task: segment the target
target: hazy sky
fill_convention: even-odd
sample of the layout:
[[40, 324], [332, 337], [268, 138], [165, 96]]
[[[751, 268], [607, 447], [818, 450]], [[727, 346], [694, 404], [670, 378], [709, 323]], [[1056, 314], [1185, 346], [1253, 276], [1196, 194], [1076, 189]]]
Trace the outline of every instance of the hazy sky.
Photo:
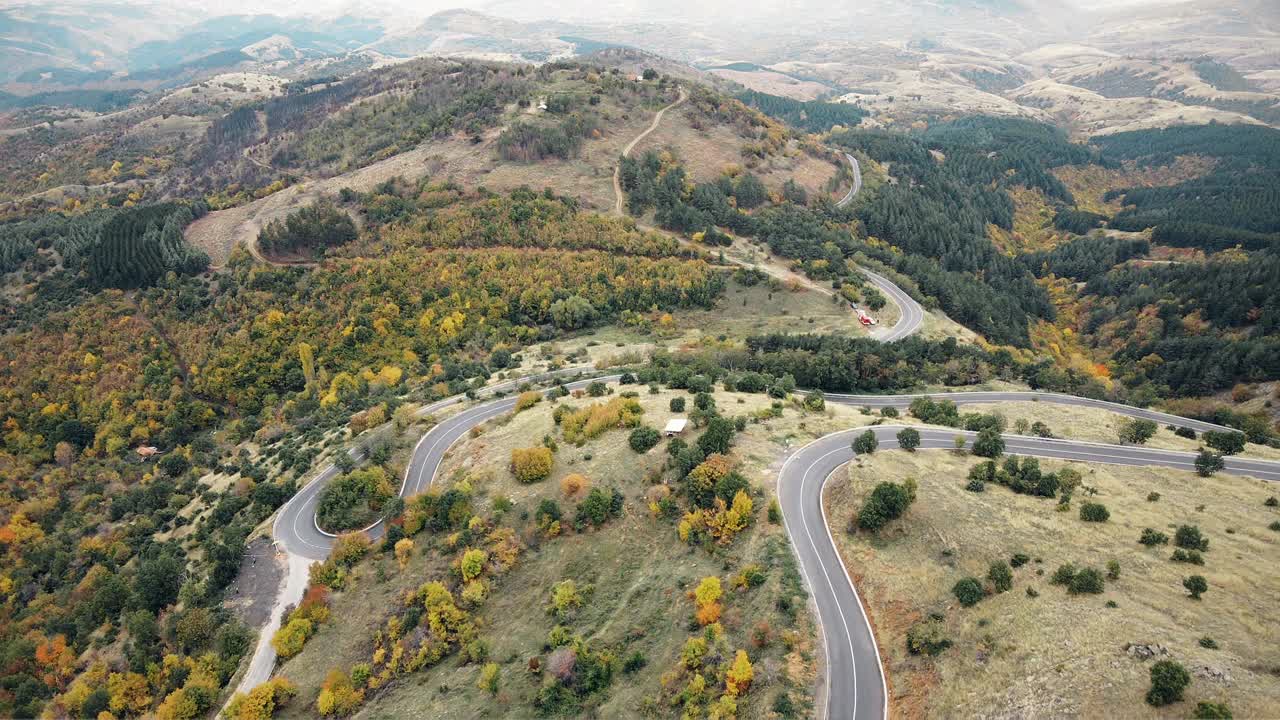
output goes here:
[[[565, 0], [279, 0], [267, 3], [256, 0], [106, 0], [123, 4], [142, 4], [188, 11], [208, 16], [231, 14], [262, 14], [335, 16], [345, 14], [360, 15], [425, 17], [442, 10], [464, 8], [515, 18], [554, 18], [561, 14], [576, 16], [588, 12], [598, 21], [607, 22], [612, 19], [665, 18], [676, 21], [687, 18], [732, 17], [736, 14], [767, 15], [782, 13], [797, 3], [786, 0], [754, 0], [744, 7], [741, 0]], [[1174, 2], [1178, 0], [1060, 0], [1057, 4], [1095, 9], [1109, 9]], [[856, 9], [859, 4], [872, 5], [877, 0], [838, 0], [840, 10]], [[0, 0], [0, 7], [27, 3]]]

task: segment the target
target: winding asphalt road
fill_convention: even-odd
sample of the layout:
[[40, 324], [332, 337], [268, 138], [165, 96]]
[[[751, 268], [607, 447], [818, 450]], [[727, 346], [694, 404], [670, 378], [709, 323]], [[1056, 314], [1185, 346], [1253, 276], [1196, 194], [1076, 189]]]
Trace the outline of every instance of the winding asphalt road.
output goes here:
[[[246, 692], [268, 680], [275, 665], [276, 654], [269, 640], [281, 625], [285, 609], [299, 601], [306, 589], [309, 563], [326, 559], [335, 539], [334, 535], [322, 531], [316, 522], [316, 510], [319, 494], [326, 484], [339, 474], [338, 468], [330, 463], [280, 509], [272, 526], [272, 536], [277, 546], [284, 551], [287, 567], [268, 621], [262, 629], [251, 660], [237, 687], [238, 692]], [[502, 398], [459, 412], [432, 427], [417, 443], [400, 490], [400, 496], [407, 497], [421, 492], [429, 486], [447, 449], [472, 427], [513, 407], [516, 398]], [[496, 384], [477, 391], [482, 395], [510, 392], [522, 384], [583, 375], [590, 372], [587, 368], [575, 367], [532, 375]], [[457, 395], [420, 408], [418, 416], [425, 416], [467, 401], [466, 395]], [[574, 380], [565, 386], [572, 388], [582, 386], [594, 379], [609, 381], [619, 376]], [[379, 538], [383, 531], [381, 521], [365, 529], [372, 538]], [[355, 461], [363, 460], [363, 450], [357, 447], [348, 450], [348, 455]]]
[[[874, 635], [856, 589], [836, 549], [822, 503], [822, 490], [835, 471], [854, 457], [850, 442], [864, 427], [829, 434], [798, 449], [787, 458], [777, 478], [777, 492], [786, 528], [817, 610], [826, 656], [826, 718], [871, 720], [888, 717], [886, 681]], [[1214, 424], [1104, 401], [1055, 393], [984, 391], [895, 395], [826, 395], [828, 402], [874, 407], [907, 407], [916, 397], [930, 397], [965, 404], [1034, 400], [1047, 403], [1101, 408], [1129, 416], [1187, 427], [1200, 431], [1226, 429]], [[1194, 469], [1194, 453], [1006, 434], [1006, 453], [1087, 462]], [[404, 498], [429, 488], [448, 449], [475, 426], [512, 410], [516, 398], [505, 396], [464, 409], [433, 426], [416, 444], [399, 493]], [[290, 565], [326, 559], [335, 537], [319, 529], [314, 518], [319, 492], [339, 471], [330, 465], [283, 507], [273, 526], [273, 538], [290, 556]], [[874, 337], [888, 343], [906, 337], [920, 329], [925, 309], [882, 275], [863, 269], [869, 280], [901, 308], [899, 322]], [[240, 686], [244, 691], [268, 679], [275, 658], [268, 641], [285, 603], [295, 602], [305, 584], [292, 579], [278, 600], [271, 622], [261, 636], [251, 666]], [[1224, 472], [1280, 481], [1280, 463], [1232, 457], [1226, 459]], [[920, 449], [953, 449], [957, 435], [971, 443], [976, 433], [946, 428], [916, 427], [921, 435]], [[480, 391], [486, 395], [514, 390], [519, 384], [584, 373], [580, 367], [505, 382]], [[897, 448], [896, 433], [906, 426], [883, 425], [872, 428], [882, 449]], [[466, 402], [465, 396], [456, 396], [422, 408], [423, 415]], [[593, 380], [615, 381], [618, 375], [577, 380], [566, 387], [581, 387]], [[844, 204], [861, 186], [856, 160], [848, 155], [859, 179]], [[375, 539], [383, 532], [379, 522], [366, 530]], [[352, 459], [362, 459], [359, 449], [352, 449]]]
[[849, 153], [844, 153], [852, 168], [852, 184], [848, 193], [840, 200], [836, 204], [837, 207], [843, 207], [853, 200], [853, 199], [860, 190], [862, 185], [862, 177], [858, 160]]
[[[462, 411], [443, 420], [426, 432], [416, 444], [398, 495], [406, 498], [421, 493], [429, 487], [448, 449], [475, 426], [510, 411], [515, 406], [516, 396], [510, 396], [490, 401]], [[329, 481], [341, 472], [335, 465], [328, 465], [283, 507], [273, 525], [273, 537], [288, 553], [319, 561], [326, 559], [337, 535], [321, 530], [315, 518], [320, 492]], [[505, 382], [485, 388], [482, 392], [487, 395], [509, 392], [523, 384], [541, 382], [557, 377], [581, 375], [588, 371], [583, 368], [568, 368], [563, 370], [539, 374]], [[467, 401], [466, 395], [457, 395], [421, 408], [418, 416], [425, 416]], [[569, 389], [580, 388], [595, 380], [607, 381], [616, 380], [618, 375], [577, 380], [566, 384]], [[381, 537], [383, 530], [381, 520], [363, 530], [375, 540]], [[360, 448], [352, 448], [348, 454], [357, 461], [364, 458]]]
[[[818, 611], [826, 653], [827, 718], [870, 720], [888, 717], [887, 686], [875, 638], [856, 589], [836, 549], [822, 502], [823, 488], [836, 470], [853, 459], [852, 439], [867, 428], [857, 428], [826, 435], [800, 448], [787, 459], [779, 473], [776, 490], [789, 536]], [[1194, 470], [1195, 453], [1050, 438], [1004, 435], [1007, 454], [1087, 462]], [[874, 407], [906, 407], [917, 397], [945, 399], [961, 404], [1035, 400], [1047, 403], [1101, 408], [1124, 415], [1187, 427], [1200, 431], [1227, 429], [1214, 424], [1104, 401], [1055, 393], [1025, 392], [961, 392], [887, 396], [827, 394], [828, 402]], [[1227, 456], [1223, 472], [1280, 482], [1280, 462]], [[977, 433], [947, 428], [916, 427], [921, 435], [920, 449], [953, 449], [958, 435], [971, 444]], [[882, 425], [871, 428], [881, 449], [898, 448], [896, 434], [907, 425]]]
[[919, 331], [925, 316], [925, 309], [907, 293], [884, 276], [860, 266], [861, 271], [875, 287], [892, 300], [900, 308], [900, 318], [891, 328], [878, 330], [871, 336], [884, 342], [895, 342]]
[[[885, 342], [892, 342], [906, 337], [918, 331], [925, 316], [925, 309], [907, 293], [898, 286], [883, 276], [865, 268], [860, 268], [863, 275], [878, 289], [892, 300], [900, 308], [901, 318], [892, 328], [873, 331], [872, 337]], [[842, 208], [852, 201], [862, 187], [862, 175], [859, 162], [854, 156], [846, 152], [845, 157], [851, 165], [853, 182], [847, 194], [835, 204]]]
[[[777, 481], [777, 492], [787, 529], [818, 610], [826, 648], [827, 717], [833, 719], [855, 718], [865, 720], [887, 717], [887, 688], [875, 638], [855, 587], [836, 549], [822, 503], [823, 489], [836, 470], [853, 459], [852, 439], [869, 428], [856, 428], [826, 435], [798, 449], [784, 464]], [[1007, 454], [1089, 462], [1138, 466], [1157, 466], [1193, 471], [1195, 453], [1012, 435], [1004, 435]], [[1280, 482], [1280, 462], [1227, 457], [1224, 472]], [[916, 427], [921, 436], [920, 449], [953, 449], [956, 436], [963, 436], [970, 445], [977, 433], [951, 429]], [[898, 448], [896, 434], [906, 425], [883, 425], [870, 428], [876, 435], [880, 449]], [[1135, 417], [1149, 417], [1151, 412], [1120, 405], [1117, 411]], [[1043, 393], [1041, 401], [1057, 403], [1082, 399]], [[955, 400], [961, 395], [993, 395], [989, 393], [958, 393], [947, 396]], [[1189, 426], [1195, 421], [1178, 418], [1180, 425]], [[970, 402], [990, 402], [989, 398]]]

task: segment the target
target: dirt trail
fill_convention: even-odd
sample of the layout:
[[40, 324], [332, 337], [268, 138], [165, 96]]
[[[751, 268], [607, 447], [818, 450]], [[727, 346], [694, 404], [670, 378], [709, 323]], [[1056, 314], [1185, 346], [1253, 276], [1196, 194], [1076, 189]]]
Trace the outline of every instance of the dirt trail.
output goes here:
[[[683, 87], [678, 87], [679, 95], [677, 100], [657, 111], [650, 125], [627, 144], [620, 154], [623, 158], [627, 157], [637, 144], [650, 134], [657, 129], [663, 117], [667, 111], [678, 106], [687, 100], [688, 95]], [[623, 215], [624, 200], [620, 180], [621, 163], [615, 166], [613, 177], [613, 184], [615, 196], [615, 203], [614, 214]]]

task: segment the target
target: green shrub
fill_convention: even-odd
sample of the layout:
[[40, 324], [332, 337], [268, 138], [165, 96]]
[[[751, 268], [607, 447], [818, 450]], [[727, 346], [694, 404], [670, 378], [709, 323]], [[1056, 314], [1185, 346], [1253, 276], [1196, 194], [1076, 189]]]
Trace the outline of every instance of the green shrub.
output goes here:
[[906, 485], [889, 482], [881, 482], [874, 488], [858, 514], [858, 527], [873, 532], [877, 531], [888, 522], [901, 516], [913, 500], [912, 494]]
[[1110, 580], [1115, 580], [1119, 579], [1121, 572], [1121, 564], [1116, 560], [1112, 559], [1107, 562], [1107, 578]]
[[1183, 587], [1188, 591], [1190, 598], [1199, 600], [1202, 594], [1208, 590], [1207, 580], [1202, 575], [1193, 575], [1183, 579]]
[[945, 637], [944, 619], [942, 615], [932, 614], [925, 620], [919, 621], [910, 627], [907, 632], [907, 646], [910, 653], [916, 655], [936, 656], [952, 645], [951, 641]]
[[1150, 670], [1151, 686], [1146, 695], [1146, 703], [1158, 707], [1167, 705], [1181, 700], [1185, 689], [1190, 683], [1191, 679], [1190, 675], [1179, 663], [1169, 660], [1162, 660], [1153, 664]]
[[1073, 564], [1067, 563], [1058, 567], [1050, 577], [1051, 584], [1068, 586], [1074, 578], [1077, 572], [1076, 568]]
[[1175, 562], [1185, 563], [1203, 566], [1204, 562], [1203, 558], [1199, 551], [1191, 550], [1189, 551], [1180, 549], [1175, 549], [1170, 559]]
[[1202, 701], [1197, 704], [1193, 717], [1197, 720], [1231, 720], [1233, 714], [1225, 704]]
[[1104, 591], [1104, 583], [1102, 573], [1094, 568], [1085, 567], [1075, 573], [1067, 587], [1070, 594], [1098, 594]]
[[966, 577], [955, 584], [951, 590], [963, 607], [971, 607], [980, 601], [985, 597], [985, 593], [980, 582], [976, 578]]
[[1213, 638], [1206, 636], [1199, 639], [1198, 643], [1200, 647], [1207, 649], [1217, 649], [1220, 647]]
[[856, 438], [853, 442], [851, 447], [856, 454], [870, 454], [874, 452], [878, 446], [878, 440], [872, 430], [867, 430]]
[[1174, 538], [1175, 545], [1182, 548], [1198, 550], [1203, 552], [1209, 550], [1209, 540], [1203, 536], [1197, 526], [1183, 525], [1177, 528]]
[[1145, 528], [1142, 532], [1139, 541], [1140, 544], [1149, 547], [1160, 545], [1167, 544], [1169, 540], [1168, 536], [1163, 533], [1150, 528]]
[[1084, 503], [1080, 506], [1079, 515], [1080, 519], [1086, 522], [1106, 522], [1110, 516], [1109, 512], [1105, 505], [1098, 503]]
[[1207, 449], [1201, 448], [1196, 458], [1194, 463], [1196, 471], [1201, 477], [1207, 477], [1224, 468], [1225, 464], [1222, 455], [1213, 452]]
[[772, 706], [772, 711], [782, 718], [788, 719], [796, 717], [797, 711], [794, 703], [787, 692], [783, 691], [775, 697]]
[[588, 525], [596, 527], [602, 526], [608, 519], [621, 516], [624, 502], [624, 496], [615, 488], [608, 493], [597, 487], [590, 490], [587, 496], [577, 507], [575, 513], [575, 528], [582, 532]]
[[804, 398], [803, 404], [806, 409], [815, 412], [819, 412], [825, 410], [825, 395], [819, 390], [811, 390]]
[[1118, 436], [1121, 443], [1134, 444], [1143, 444], [1157, 433], [1158, 427], [1156, 423], [1146, 419], [1133, 418], [1121, 421]]
[[673, 397], [669, 403], [669, 408], [671, 412], [682, 413], [685, 409], [686, 401], [684, 397]]
[[1028, 563], [1031, 558], [1027, 555], [1023, 553], [1015, 553], [1010, 559], [1009, 563], [1014, 568], [1020, 567]]
[[974, 478], [969, 480], [964, 488], [971, 492], [981, 493], [985, 491], [985, 484], [982, 480]]
[[919, 447], [921, 439], [920, 432], [913, 428], [905, 428], [898, 433], [896, 437], [899, 447], [907, 451], [912, 452]]
[[1005, 447], [1005, 443], [998, 430], [990, 427], [979, 432], [972, 446], [972, 453], [981, 457], [996, 458], [1003, 454]]
[[1012, 588], [1013, 580], [1013, 576], [1010, 566], [1007, 562], [1000, 560], [991, 563], [989, 567], [988, 578], [997, 593], [1001, 593], [1006, 592]]
[[1246, 438], [1244, 434], [1236, 431], [1206, 431], [1201, 438], [1208, 446], [1226, 455], [1233, 455], [1244, 450]]
[[643, 668], [648, 663], [643, 653], [637, 650], [627, 657], [622, 668], [624, 674], [633, 674]]
[[658, 444], [661, 439], [661, 434], [657, 429], [643, 425], [633, 429], [629, 436], [629, 446], [637, 453], [643, 454]]

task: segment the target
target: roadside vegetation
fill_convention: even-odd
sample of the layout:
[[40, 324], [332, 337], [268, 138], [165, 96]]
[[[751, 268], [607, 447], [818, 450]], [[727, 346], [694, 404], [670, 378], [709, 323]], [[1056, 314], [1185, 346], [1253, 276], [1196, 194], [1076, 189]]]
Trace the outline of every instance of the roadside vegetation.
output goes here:
[[[354, 703], [334, 715], [360, 707], [374, 715], [465, 707], [513, 717], [592, 713], [607, 715], [726, 712], [742, 717], [801, 717], [809, 712], [817, 648], [798, 573], [766, 487], [746, 479], [764, 469], [755, 449], [796, 409], [778, 410], [770, 397], [695, 388], [652, 390], [641, 382], [550, 394], [551, 398], [488, 423], [452, 450], [441, 470], [445, 484], [407, 503], [386, 541], [360, 551], [357, 560], [329, 562], [342, 585], [327, 598], [330, 615], [365, 620], [317, 625], [313, 637], [278, 672], [296, 685], [297, 695], [277, 716], [300, 717], [326, 712], [330, 695]], [[683, 400], [694, 427], [684, 436], [637, 447], [630, 441], [635, 430], [665, 423], [675, 400]], [[466, 625], [456, 641], [441, 640], [424, 587], [441, 585], [454, 596], [449, 616]], [[548, 474], [530, 482], [521, 479], [505, 459], [527, 448], [545, 449], [554, 460]], [[576, 415], [600, 430], [588, 438], [570, 418]], [[605, 409], [626, 406], [641, 425]], [[316, 569], [313, 581], [330, 571]]]

